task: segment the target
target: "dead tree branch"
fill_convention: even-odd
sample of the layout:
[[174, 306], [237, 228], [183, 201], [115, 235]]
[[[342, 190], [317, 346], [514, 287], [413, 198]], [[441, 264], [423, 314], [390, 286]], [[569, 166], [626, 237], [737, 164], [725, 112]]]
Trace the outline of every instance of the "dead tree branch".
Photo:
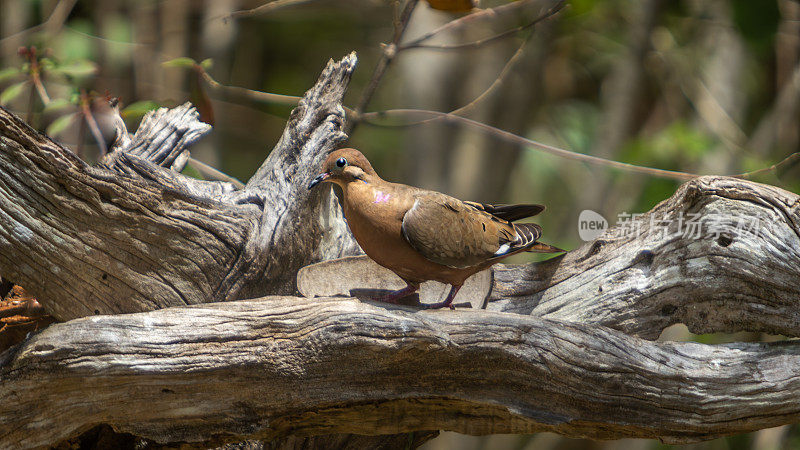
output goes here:
[[354, 54], [337, 63], [330, 62], [315, 86], [308, 92], [292, 114], [280, 142], [245, 188], [237, 191], [230, 183], [200, 181], [179, 175], [168, 168], [182, 169], [186, 147], [208, 131], [208, 126], [197, 121], [196, 113], [187, 106], [161, 111], [146, 119], [128, 146], [111, 154], [104, 167], [90, 167], [65, 148], [33, 130], [6, 110], [0, 109], [0, 273], [27, 287], [59, 321], [89, 315], [146, 311], [165, 307], [254, 297], [270, 293], [293, 293], [296, 270], [311, 262], [352, 253], [356, 247], [340, 218], [342, 213], [328, 194], [309, 192], [305, 187], [328, 152], [347, 137], [342, 131], [344, 112], [340, 103], [357, 60]]
[[644, 338], [655, 339], [666, 326], [683, 322], [695, 333], [750, 331], [800, 337], [800, 315], [797, 309], [800, 292], [800, 196], [776, 187], [725, 177], [706, 176], [684, 183], [673, 196], [642, 216], [627, 230], [616, 228], [562, 257], [529, 266], [495, 266], [493, 291], [490, 295], [489, 309], [535, 315], [546, 318], [604, 325]]
[[[310, 194], [305, 187], [327, 152], [344, 139], [341, 101], [356, 60], [354, 54], [329, 66], [293, 112], [281, 141], [243, 190], [224, 183], [194, 180], [178, 175], [187, 147], [206, 131], [188, 107], [158, 112], [100, 166], [94, 168], [0, 109], [0, 272], [30, 289], [47, 310], [63, 320], [100, 313], [145, 312], [80, 318], [55, 325], [0, 356], [0, 447], [50, 446], [102, 425], [161, 443], [207, 445], [250, 438], [274, 440], [347, 433], [374, 435], [443, 429], [475, 434], [552, 431], [570, 436], [598, 438], [647, 437], [672, 442], [689, 442], [796, 422], [800, 417], [800, 345], [795, 343], [707, 345], [651, 342], [667, 325], [682, 321], [698, 332], [751, 330], [800, 336], [800, 285], [800, 197], [784, 190], [732, 178], [702, 177], [688, 181], [672, 196], [638, 219], [637, 229], [616, 228], [562, 257], [539, 264], [495, 267], [476, 305], [488, 299], [488, 310], [427, 311], [342, 298], [308, 299], [284, 295], [225, 303], [212, 302], [294, 293], [297, 269], [311, 262], [335, 258], [355, 250], [337, 206], [328, 193]], [[757, 217], [759, 226], [743, 228], [742, 221]], [[402, 442], [419, 443], [413, 435]]]
[[[147, 313], [86, 318], [51, 327], [0, 361], [0, 401], [10, 406], [0, 417], [3, 446], [35, 446], [56, 442], [100, 424], [160, 442], [213, 442], [217, 439], [278, 439], [285, 436], [339, 433], [383, 434], [442, 429], [474, 434], [552, 431], [570, 436], [600, 438], [647, 437], [672, 442], [689, 442], [796, 422], [798, 418], [800, 347], [794, 342], [711, 346], [691, 343], [654, 343], [641, 338], [655, 338], [666, 325], [682, 320], [698, 332], [753, 330], [800, 335], [795, 303], [800, 296], [800, 198], [774, 187], [727, 178], [705, 177], [688, 183], [648, 215], [692, 213], [702, 218], [697, 237], [678, 234], [656, 237], [648, 227], [639, 233], [614, 237], [615, 229], [563, 257], [540, 264], [495, 267], [489, 307], [518, 313], [467, 310], [434, 312], [347, 299], [280, 297], [166, 309]], [[735, 225], [738, 217], [763, 216], [767, 226], [758, 234], [738, 233]]]
[[646, 437], [672, 442], [688, 442], [790, 423], [800, 419], [798, 368], [800, 364], [800, 348], [796, 343], [708, 345], [689, 343], [652, 343], [602, 326], [553, 321], [531, 316], [483, 311], [431, 312], [346, 300], [273, 297], [268, 299], [173, 308], [147, 313], [86, 318], [52, 326], [2, 361], [0, 398], [5, 406], [0, 418], [0, 442], [6, 447], [29, 447], [50, 444], [105, 422], [120, 431], [162, 442], [212, 442], [220, 437], [274, 439], [284, 436], [339, 433], [386, 434], [443, 428], [469, 434], [526, 433], [548, 430], [575, 437], [607, 438]]

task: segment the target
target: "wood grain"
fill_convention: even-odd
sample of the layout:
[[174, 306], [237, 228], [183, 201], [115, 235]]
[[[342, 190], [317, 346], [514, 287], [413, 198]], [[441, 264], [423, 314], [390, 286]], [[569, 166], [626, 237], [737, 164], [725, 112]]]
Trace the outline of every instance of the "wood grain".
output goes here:
[[68, 150], [35, 131], [9, 112], [0, 107], [0, 274], [28, 288], [54, 317], [62, 321], [89, 315], [145, 311], [166, 307], [295, 292], [295, 272], [308, 263], [359, 252], [329, 191], [309, 192], [305, 187], [328, 152], [346, 137], [341, 130], [345, 114], [340, 104], [356, 62], [354, 53], [337, 62], [331, 61], [291, 115], [284, 134], [263, 165], [243, 190], [235, 190], [227, 183], [198, 181], [171, 171], [190, 145], [210, 128], [197, 121], [197, 113], [186, 105], [170, 110], [163, 109], [147, 117], [126, 148], [118, 149], [98, 167], [90, 167]]
[[638, 231], [627, 232], [617, 227], [561, 257], [539, 264], [523, 266], [494, 266], [494, 285], [490, 298], [489, 309], [585, 323], [597, 323], [654, 340], [665, 326], [684, 322], [694, 333], [752, 331], [800, 337], [800, 282], [800, 196], [776, 187], [727, 177], [706, 176], [684, 183], [672, 197], [640, 217]]
[[[209, 131], [189, 105], [154, 113], [98, 167], [92, 167], [0, 107], [0, 275], [27, 288], [49, 313], [62, 320], [0, 356], [0, 448], [46, 446], [111, 429], [164, 444], [204, 447], [247, 439], [265, 439], [280, 447], [415, 447], [441, 429], [473, 434], [555, 432], [569, 436], [597, 438], [648, 437], [670, 442], [689, 442], [796, 422], [800, 413], [800, 348], [797, 343], [707, 345], [650, 341], [672, 323], [685, 322], [694, 332], [757, 331], [800, 337], [800, 202], [798, 195], [770, 186], [724, 177], [701, 177], [683, 184], [673, 196], [642, 216], [633, 230], [617, 227], [563, 256], [538, 264], [493, 267], [487, 310], [428, 311], [343, 298], [296, 298], [296, 274], [303, 265], [359, 253], [330, 190], [306, 190], [325, 155], [344, 140], [341, 102], [357, 59], [352, 54], [337, 62], [331, 61], [294, 111], [279, 143], [242, 190], [228, 183], [195, 180], [179, 175], [192, 143]], [[487, 289], [478, 289], [470, 301], [483, 306]], [[351, 284], [373, 272], [349, 274]], [[756, 216], [756, 228], [741, 226]]]
[[473, 310], [431, 311], [338, 299], [300, 299], [293, 297], [271, 297], [263, 299], [172, 308], [146, 313], [85, 318], [51, 326], [2, 359], [0, 394], [0, 447], [31, 447], [55, 442], [105, 422], [117, 430], [160, 442], [212, 442], [220, 437], [265, 439], [333, 433], [388, 434], [441, 428], [470, 434], [554, 431], [568, 436], [598, 438], [649, 437], [671, 442], [686, 442], [791, 423], [799, 419], [800, 347], [797, 343], [706, 345], [691, 343], [654, 343], [601, 326], [555, 321], [524, 315]]

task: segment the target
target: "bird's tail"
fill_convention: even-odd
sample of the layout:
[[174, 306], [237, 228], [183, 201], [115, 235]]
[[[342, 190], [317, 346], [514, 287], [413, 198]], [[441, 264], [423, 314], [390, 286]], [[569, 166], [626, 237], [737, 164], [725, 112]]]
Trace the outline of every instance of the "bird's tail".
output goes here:
[[526, 250], [527, 252], [544, 253], [566, 253], [566, 251], [557, 247], [541, 242], [536, 242], [530, 247]]
[[537, 241], [542, 234], [542, 230], [539, 225], [532, 223], [523, 223], [521, 224], [514, 224], [513, 226], [518, 236], [520, 237], [519, 242], [515, 243], [518, 252], [520, 247], [524, 247], [526, 252], [547, 253], [565, 253], [565, 251], [557, 247]]

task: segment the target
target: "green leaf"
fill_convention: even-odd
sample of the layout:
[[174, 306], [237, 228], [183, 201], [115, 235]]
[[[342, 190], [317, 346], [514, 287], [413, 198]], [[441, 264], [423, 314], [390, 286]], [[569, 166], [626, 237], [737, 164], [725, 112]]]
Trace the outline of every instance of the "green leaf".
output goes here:
[[200, 62], [200, 66], [204, 69], [207, 70], [212, 68], [213, 66], [213, 59], [209, 58], [207, 58]]
[[191, 58], [185, 57], [180, 57], [162, 63], [162, 67], [177, 68], [189, 68], [193, 67], [197, 64], [196, 61]]
[[42, 71], [47, 71], [51, 70], [58, 65], [51, 59], [49, 58], [43, 58], [39, 60], [39, 65]]
[[0, 95], [0, 105], [4, 106], [11, 101], [20, 95], [23, 91], [28, 81], [26, 80], [12, 85], [5, 89]]
[[73, 77], [83, 77], [91, 75], [97, 72], [97, 65], [91, 61], [85, 60], [78, 60], [80, 61], [75, 61], [69, 64], [54, 67], [49, 71], [52, 73]]
[[44, 113], [50, 113], [58, 111], [74, 106], [74, 103], [67, 99], [63, 98], [55, 98], [44, 107]]
[[2, 82], [13, 78], [17, 76], [22, 73], [20, 69], [15, 67], [11, 67], [4, 69], [0, 70], [0, 82]]
[[53, 121], [46, 129], [46, 134], [52, 137], [56, 136], [63, 132], [69, 127], [76, 116], [76, 113], [72, 113], [61, 116]]
[[121, 112], [121, 116], [124, 118], [139, 118], [143, 116], [148, 112], [156, 109], [160, 107], [160, 105], [153, 101], [148, 100], [146, 101], [141, 101], [133, 103], [124, 108]]

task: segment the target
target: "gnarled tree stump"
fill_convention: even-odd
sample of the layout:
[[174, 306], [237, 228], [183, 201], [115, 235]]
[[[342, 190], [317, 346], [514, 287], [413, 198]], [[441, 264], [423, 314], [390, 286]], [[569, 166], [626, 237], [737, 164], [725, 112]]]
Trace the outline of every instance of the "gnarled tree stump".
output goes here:
[[295, 274], [300, 267], [314, 261], [333, 258], [358, 251], [331, 195], [308, 191], [306, 186], [328, 153], [347, 137], [341, 130], [345, 116], [340, 103], [357, 60], [353, 54], [336, 63], [331, 62], [292, 114], [281, 140], [243, 190], [237, 190], [229, 183], [201, 181], [180, 175], [168, 168], [182, 168], [180, 154], [211, 127], [198, 121], [196, 112], [187, 105], [168, 111], [164, 109], [145, 119], [135, 137], [104, 160], [104, 167], [92, 167], [3, 109], [0, 119], [0, 274], [30, 289], [59, 321], [90, 315], [147, 311], [167, 307], [254, 297], [272, 293], [294, 294]]

